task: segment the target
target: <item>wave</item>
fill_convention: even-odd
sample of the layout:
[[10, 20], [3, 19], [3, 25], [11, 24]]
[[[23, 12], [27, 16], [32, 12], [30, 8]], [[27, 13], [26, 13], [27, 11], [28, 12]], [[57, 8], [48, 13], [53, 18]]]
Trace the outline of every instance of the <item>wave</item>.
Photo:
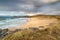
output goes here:
[[19, 25], [19, 27], [26, 23], [29, 19], [30, 18], [16, 18], [14, 19], [8, 19], [0, 21], [0, 28], [5, 29], [5, 28], [14, 27], [18, 27]]

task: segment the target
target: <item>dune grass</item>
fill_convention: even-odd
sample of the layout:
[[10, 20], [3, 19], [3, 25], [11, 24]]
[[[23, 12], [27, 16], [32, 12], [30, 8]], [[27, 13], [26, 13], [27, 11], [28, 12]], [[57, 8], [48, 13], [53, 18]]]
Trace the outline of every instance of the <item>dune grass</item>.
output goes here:
[[19, 31], [15, 33], [8, 35], [1, 40], [60, 40], [60, 19], [59, 19], [57, 24], [52, 25], [51, 24], [49, 28], [42, 30], [36, 29], [38, 30], [32, 30], [30, 29]]
[[28, 30], [19, 31], [10, 35], [8, 35], [4, 38], [1, 40], [60, 40], [60, 24], [58, 24], [58, 25], [53, 27], [52, 25], [52, 31], [51, 29], [50, 31], [51, 28], [50, 28], [43, 30], [34, 30], [26, 29]]

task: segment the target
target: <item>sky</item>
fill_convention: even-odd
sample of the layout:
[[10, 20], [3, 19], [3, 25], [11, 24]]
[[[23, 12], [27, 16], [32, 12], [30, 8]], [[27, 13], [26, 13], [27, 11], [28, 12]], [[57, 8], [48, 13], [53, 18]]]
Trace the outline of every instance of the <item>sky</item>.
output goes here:
[[[5, 15], [11, 15], [11, 16], [15, 14], [16, 15], [21, 15], [19, 14], [24, 15], [26, 14], [27, 13], [31, 14], [31, 12], [34, 14], [42, 14], [55, 15], [60, 15], [60, 2], [56, 2], [59, 0], [0, 0], [0, 16]], [[51, 3], [52, 3], [52, 4], [51, 5]], [[24, 14], [24, 13], [25, 13], [25, 14]]]
[[[26, 15], [30, 16], [42, 14], [45, 15], [60, 15], [60, 1], [56, 0], [0, 0], [0, 16], [26, 16]], [[9, 21], [9, 20], [8, 19], [8, 21]], [[13, 21], [14, 21], [14, 20], [13, 19]], [[3, 22], [3, 24], [4, 24], [4, 23]], [[14, 23], [14, 25], [15, 25], [15, 24]], [[5, 26], [4, 25], [4, 27], [5, 27]]]

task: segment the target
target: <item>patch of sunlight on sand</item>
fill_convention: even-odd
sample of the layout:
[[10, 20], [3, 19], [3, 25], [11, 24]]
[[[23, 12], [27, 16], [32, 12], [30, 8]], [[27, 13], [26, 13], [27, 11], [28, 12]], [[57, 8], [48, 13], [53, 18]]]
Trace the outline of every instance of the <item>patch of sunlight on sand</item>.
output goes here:
[[57, 19], [55, 18], [43, 18], [33, 17], [35, 18], [31, 18], [27, 23], [28, 24], [25, 24], [23, 28], [37, 27], [38, 28], [40, 26], [46, 26], [52, 23], [57, 23]]

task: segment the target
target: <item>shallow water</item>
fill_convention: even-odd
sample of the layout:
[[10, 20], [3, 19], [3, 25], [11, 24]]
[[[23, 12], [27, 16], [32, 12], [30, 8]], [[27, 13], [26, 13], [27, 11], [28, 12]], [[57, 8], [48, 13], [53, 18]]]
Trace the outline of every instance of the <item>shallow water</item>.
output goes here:
[[29, 19], [30, 18], [16, 18], [14, 19], [8, 19], [0, 21], [0, 28], [4, 29], [5, 28], [14, 27], [18, 27], [19, 26], [20, 27], [24, 25]]

